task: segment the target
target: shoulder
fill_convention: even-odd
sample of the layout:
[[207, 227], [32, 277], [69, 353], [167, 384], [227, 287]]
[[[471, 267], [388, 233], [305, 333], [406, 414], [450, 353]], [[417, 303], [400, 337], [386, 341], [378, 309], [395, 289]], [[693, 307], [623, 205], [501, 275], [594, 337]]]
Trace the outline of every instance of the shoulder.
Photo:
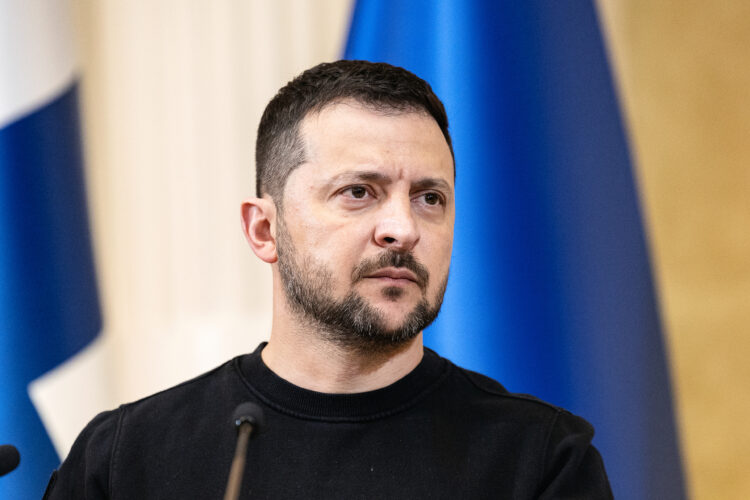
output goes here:
[[530, 395], [510, 392], [496, 380], [476, 372], [459, 367], [449, 361], [451, 365], [451, 372], [438, 396], [441, 400], [439, 406], [453, 408], [453, 412], [461, 415], [461, 421], [487, 432], [502, 436], [514, 435], [518, 439], [533, 441], [533, 446], [548, 450], [555, 447], [558, 442], [574, 442], [580, 446], [589, 446], [594, 435], [594, 428], [589, 422], [565, 409]]
[[[248, 389], [239, 373], [239, 356], [210, 371], [182, 383], [139, 400], [120, 406], [117, 426], [111, 452], [113, 466], [121, 470], [137, 470], [140, 463], [146, 460], [157, 463], [170, 459], [170, 453], [187, 453], [191, 446], [210, 446], [220, 439], [220, 431], [233, 430], [230, 425], [232, 413], [237, 404], [248, 399]], [[191, 434], [191, 440], [185, 441], [185, 434]]]
[[565, 409], [528, 394], [510, 392], [499, 382], [483, 374], [460, 367], [448, 361], [451, 366], [452, 372], [449, 378], [450, 390], [452, 396], [470, 408], [481, 407], [496, 411], [510, 418], [522, 418], [528, 421], [544, 420], [550, 423], [559, 419], [568, 419], [579, 420], [584, 427], [592, 428], [584, 419], [575, 416]]
[[237, 362], [238, 357], [212, 370], [187, 381], [144, 398], [101, 413], [94, 417], [79, 434], [70, 452], [52, 478], [48, 487], [47, 498], [107, 498], [118, 465], [132, 457], [142, 456], [143, 451], [151, 443], [178, 439], [177, 434], [206, 415], [215, 413], [206, 410], [212, 408], [224, 411], [223, 407], [216, 403], [228, 391], [238, 391], [239, 382]]
[[58, 470], [54, 471], [46, 490], [44, 499], [65, 498], [109, 498], [110, 459], [121, 415], [119, 409], [100, 413], [90, 421], [78, 436], [66, 458]]
[[607, 477], [600, 455], [592, 443], [594, 428], [588, 421], [560, 407], [526, 394], [511, 393], [498, 382], [484, 375], [452, 365], [452, 370], [445, 393], [450, 400], [443, 403], [460, 409], [462, 424], [481, 431], [483, 445], [505, 451], [513, 447], [512, 455], [527, 466], [527, 472], [537, 486], [535, 497], [542, 498], [566, 497], [608, 499], [612, 498]]
[[143, 398], [120, 406], [118, 410], [128, 420], [143, 418], [149, 420], [170, 420], [178, 414], [185, 416], [190, 414], [189, 410], [194, 409], [198, 411], [207, 407], [213, 407], [217, 400], [221, 399], [229, 392], [235, 391], [240, 379], [238, 365], [240, 357], [236, 357], [205, 373], [171, 387], [155, 393]]

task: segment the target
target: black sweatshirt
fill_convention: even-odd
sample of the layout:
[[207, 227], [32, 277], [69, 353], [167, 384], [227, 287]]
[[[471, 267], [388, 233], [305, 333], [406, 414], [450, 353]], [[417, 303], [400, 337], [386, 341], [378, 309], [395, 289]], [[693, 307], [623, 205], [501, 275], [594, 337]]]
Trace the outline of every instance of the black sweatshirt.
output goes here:
[[234, 359], [204, 375], [144, 399], [98, 415], [85, 427], [60, 469], [52, 477], [45, 497], [55, 499], [165, 499], [169, 498], [222, 499], [237, 438], [231, 415], [238, 404], [247, 401], [257, 402], [265, 411], [266, 426], [250, 441], [241, 498], [284, 499], [344, 498], [349, 499], [493, 498], [526, 499], [536, 498], [605, 499], [612, 496], [600, 455], [590, 443], [594, 430], [585, 420], [529, 396], [510, 394], [496, 381], [458, 367], [426, 348], [422, 362], [408, 375], [388, 387], [360, 394], [325, 394], [302, 389], [283, 380], [267, 368], [260, 357], [263, 344], [253, 353]]

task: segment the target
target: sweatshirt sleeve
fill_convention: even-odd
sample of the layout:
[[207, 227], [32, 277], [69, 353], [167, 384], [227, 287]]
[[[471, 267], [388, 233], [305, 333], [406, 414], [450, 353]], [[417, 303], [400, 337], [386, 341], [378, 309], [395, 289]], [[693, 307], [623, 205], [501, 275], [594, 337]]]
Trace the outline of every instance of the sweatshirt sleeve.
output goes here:
[[109, 498], [110, 467], [113, 448], [119, 423], [120, 409], [101, 413], [94, 418], [84, 429], [77, 438], [67, 457], [58, 469], [52, 474], [43, 499], [70, 499], [74, 498], [85, 500]]
[[554, 421], [548, 440], [542, 484], [538, 498], [542, 500], [561, 499], [612, 499], [613, 497], [602, 459], [599, 453], [591, 443], [595, 431], [588, 422], [565, 411], [559, 411]]

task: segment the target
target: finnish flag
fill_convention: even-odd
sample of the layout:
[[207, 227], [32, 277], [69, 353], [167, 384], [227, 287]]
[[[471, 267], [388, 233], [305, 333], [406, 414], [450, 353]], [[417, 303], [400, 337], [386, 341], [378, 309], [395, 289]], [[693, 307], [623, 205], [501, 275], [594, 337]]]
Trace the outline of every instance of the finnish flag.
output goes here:
[[3, 0], [0, 4], [0, 444], [12, 444], [20, 450], [21, 460], [17, 469], [0, 478], [0, 499], [40, 498], [51, 473], [72, 444], [70, 439], [100, 407], [102, 375], [96, 365], [102, 361], [99, 337], [101, 321], [84, 186], [74, 42], [68, 2], [53, 0]]

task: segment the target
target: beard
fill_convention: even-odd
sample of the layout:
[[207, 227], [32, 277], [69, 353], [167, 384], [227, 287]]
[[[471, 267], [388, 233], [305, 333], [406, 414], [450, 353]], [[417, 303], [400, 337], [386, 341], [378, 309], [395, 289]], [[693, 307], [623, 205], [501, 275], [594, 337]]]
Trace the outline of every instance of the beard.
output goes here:
[[[433, 305], [428, 302], [426, 295], [429, 273], [411, 254], [387, 250], [375, 257], [363, 260], [351, 272], [352, 286], [370, 274], [384, 267], [403, 267], [414, 272], [423, 297], [396, 328], [387, 328], [383, 312], [370, 304], [358, 293], [352, 289], [340, 300], [333, 296], [334, 273], [324, 265], [301, 256], [294, 246], [281, 218], [279, 217], [277, 240], [278, 268], [287, 302], [294, 313], [312, 323], [326, 339], [345, 348], [365, 352], [395, 350], [406, 344], [432, 323], [439, 313], [447, 284], [447, 273], [440, 284]], [[404, 290], [398, 287], [384, 287], [381, 294], [389, 300], [397, 301], [403, 294]]]

